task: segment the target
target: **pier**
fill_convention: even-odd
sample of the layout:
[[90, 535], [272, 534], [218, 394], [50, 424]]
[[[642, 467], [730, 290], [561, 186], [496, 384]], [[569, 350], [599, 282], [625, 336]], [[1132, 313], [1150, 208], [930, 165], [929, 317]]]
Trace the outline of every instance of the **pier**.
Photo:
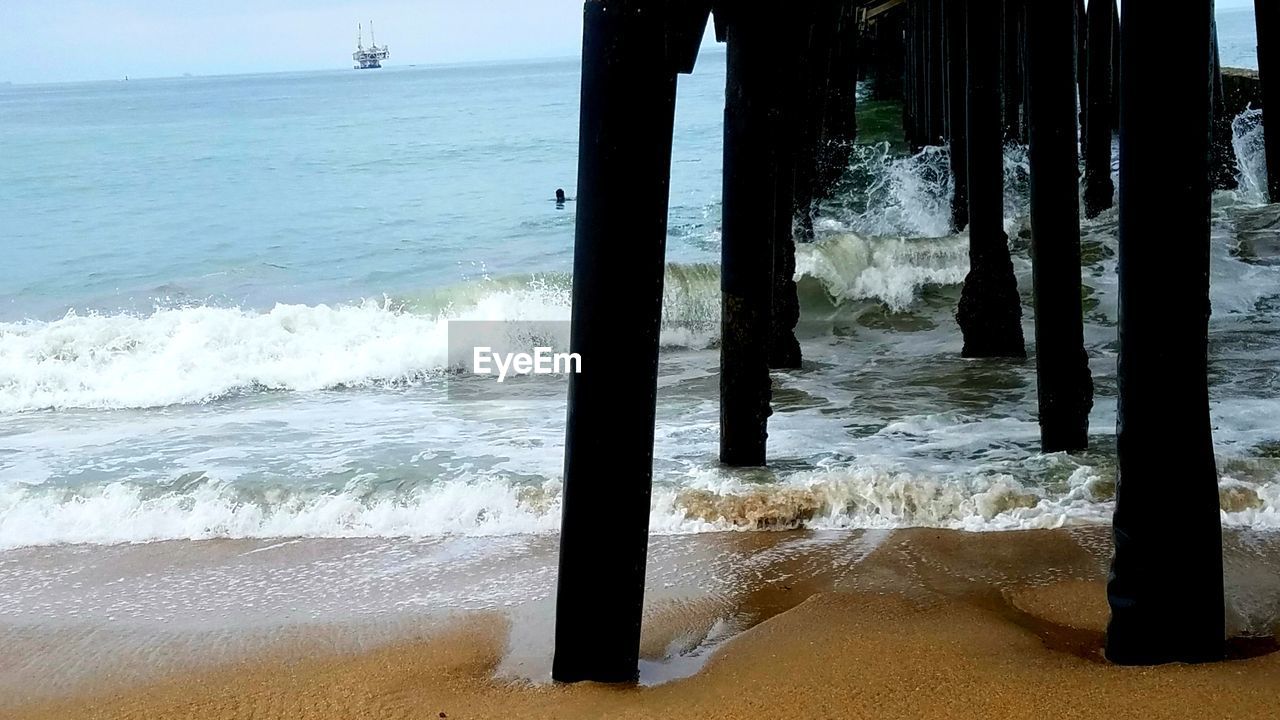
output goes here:
[[[741, 3], [587, 0], [585, 7], [572, 344], [588, 369], [570, 378], [554, 675], [556, 681], [635, 681], [644, 593], [668, 191], [677, 74], [692, 72], [708, 21], [727, 48], [722, 216], [720, 461], [733, 467], [767, 466], [772, 373], [801, 367], [793, 244], [810, 240], [818, 200], [829, 194], [847, 165], [857, 131], [855, 86], [860, 72], [880, 98], [902, 98], [904, 136], [910, 149], [947, 145], [954, 179], [953, 226], [968, 236], [970, 267], [955, 315], [965, 357], [991, 363], [1026, 361], [1022, 308], [1004, 223], [1004, 145], [1029, 143], [1038, 415], [1044, 452], [1085, 450], [1093, 391], [1082, 328], [1080, 219], [1105, 213], [1117, 199], [1111, 176], [1113, 139], [1118, 128], [1120, 257], [1118, 478], [1107, 656], [1119, 664], [1220, 660], [1225, 648], [1221, 537], [1215, 464], [1208, 410], [1207, 350], [1210, 157], [1218, 117], [1233, 110], [1211, 37], [1213, 2], [1196, 0], [1168, 7], [1137, 1], [1079, 0], [819, 0], [785, 11]], [[1264, 107], [1280, 104], [1280, 50], [1274, 47], [1280, 2], [1257, 0]], [[1280, 195], [1280, 123], [1266, 128], [1272, 201]], [[1171, 297], [1156, 285], [1180, 288]]]

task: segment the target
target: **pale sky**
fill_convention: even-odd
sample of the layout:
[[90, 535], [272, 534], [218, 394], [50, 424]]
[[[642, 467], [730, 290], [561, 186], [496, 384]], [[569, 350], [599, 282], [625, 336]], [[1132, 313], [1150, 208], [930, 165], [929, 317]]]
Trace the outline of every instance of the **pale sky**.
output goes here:
[[[0, 57], [7, 58], [0, 72], [0, 82], [44, 82], [173, 76], [347, 68], [358, 22], [375, 21], [378, 43], [390, 45], [393, 65], [460, 62], [577, 55], [580, 51], [582, 0], [257, 0], [0, 0]], [[1218, 0], [1219, 11], [1252, 6], [1252, 0]]]
[[367, 45], [369, 19], [375, 22], [378, 43], [389, 45], [394, 65], [579, 55], [583, 4], [577, 0], [205, 0], [0, 0], [0, 57], [6, 57], [0, 81], [43, 82], [144, 77], [349, 68], [356, 40], [357, 22], [364, 22]]

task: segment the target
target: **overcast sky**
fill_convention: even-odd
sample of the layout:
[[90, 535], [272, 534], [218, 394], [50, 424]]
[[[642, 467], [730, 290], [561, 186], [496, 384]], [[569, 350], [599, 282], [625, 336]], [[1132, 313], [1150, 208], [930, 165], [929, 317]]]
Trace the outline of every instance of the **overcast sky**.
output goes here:
[[356, 40], [357, 22], [364, 22], [367, 45], [369, 20], [374, 19], [379, 44], [388, 44], [396, 65], [576, 55], [580, 52], [582, 3], [572, 0], [411, 0], [199, 0], [0, 0], [0, 57], [6, 57], [0, 80], [35, 82], [183, 75], [349, 68]]
[[[0, 81], [27, 82], [116, 79], [126, 76], [143, 77], [346, 68], [355, 45], [356, 22], [375, 21], [378, 42], [389, 45], [396, 65], [578, 55], [580, 49], [582, 0], [169, 0], [0, 0], [0, 57], [6, 57]], [[1219, 10], [1252, 6], [1252, 0], [1218, 0]]]

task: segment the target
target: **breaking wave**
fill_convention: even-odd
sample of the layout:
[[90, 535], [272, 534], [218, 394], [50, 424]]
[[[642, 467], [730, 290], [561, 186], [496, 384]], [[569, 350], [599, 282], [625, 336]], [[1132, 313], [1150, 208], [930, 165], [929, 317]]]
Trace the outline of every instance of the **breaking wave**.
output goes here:
[[[123, 543], [178, 539], [307, 537], [312, 538], [483, 536], [557, 532], [560, 518], [561, 485], [558, 479], [520, 485], [499, 477], [426, 483], [414, 488], [378, 488], [375, 482], [356, 477], [343, 488], [326, 491], [290, 486], [250, 488], [201, 476], [175, 484], [113, 483], [82, 490], [21, 485], [0, 488], [0, 549], [66, 543]], [[757, 530], [932, 527], [977, 531], [1044, 528], [1105, 523], [1112, 513], [1113, 482], [1095, 469], [1082, 465], [1048, 491], [1000, 474], [972, 477], [935, 477], [863, 466], [799, 472], [776, 483], [753, 483], [725, 477], [720, 471], [699, 471], [678, 484], [655, 485], [649, 520], [652, 532], [662, 534]], [[1227, 478], [1221, 483], [1223, 521], [1231, 526], [1280, 527], [1280, 484]]]
[[[450, 320], [564, 323], [569, 319], [571, 280], [566, 274], [488, 280], [404, 298], [386, 298], [339, 305], [278, 305], [268, 310], [202, 306], [161, 308], [149, 315], [69, 313], [58, 320], [0, 323], [0, 413], [70, 408], [141, 408], [206, 402], [241, 393], [268, 391], [305, 391], [421, 382], [443, 374], [448, 365], [448, 324]], [[847, 233], [798, 247], [798, 278], [819, 283], [831, 302], [866, 301], [884, 303], [895, 309], [906, 308], [924, 285], [960, 283], [968, 266], [962, 239], [914, 240], [868, 237]], [[671, 264], [667, 270], [662, 342], [669, 347], [707, 347], [719, 333], [719, 267], [713, 264]]]

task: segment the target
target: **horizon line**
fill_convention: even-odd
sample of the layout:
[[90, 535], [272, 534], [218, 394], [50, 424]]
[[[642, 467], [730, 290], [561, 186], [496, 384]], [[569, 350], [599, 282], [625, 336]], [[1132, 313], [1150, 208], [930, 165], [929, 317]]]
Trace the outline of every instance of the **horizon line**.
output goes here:
[[[340, 72], [344, 66], [299, 69], [233, 72], [218, 72], [205, 74], [193, 73], [184, 73], [176, 75], [127, 75], [117, 78], [76, 79], [29, 81], [0, 79], [0, 87], [27, 88], [43, 86], [112, 83], [131, 81], [157, 81], [201, 78], [207, 79], [330, 72]], [[560, 61], [581, 59], [581, 53], [570, 55], [544, 55], [509, 58], [451, 61], [432, 61], [391, 65], [380, 69], [400, 70], [411, 68], [444, 68]], [[701, 46], [700, 51], [723, 52], [722, 43], [708, 43]]]

